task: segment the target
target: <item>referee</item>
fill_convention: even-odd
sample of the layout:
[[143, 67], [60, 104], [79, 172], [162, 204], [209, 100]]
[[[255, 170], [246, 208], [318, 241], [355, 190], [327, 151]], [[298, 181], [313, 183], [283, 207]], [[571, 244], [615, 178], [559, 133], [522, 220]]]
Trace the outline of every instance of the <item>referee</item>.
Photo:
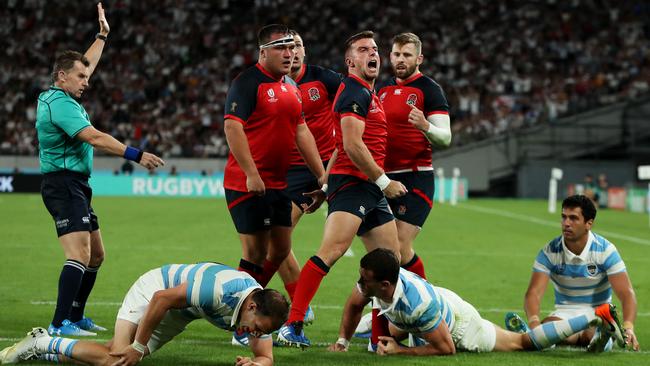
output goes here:
[[93, 148], [134, 161], [148, 169], [155, 168], [164, 164], [163, 160], [156, 156], [122, 144], [111, 136], [97, 130], [92, 126], [89, 116], [77, 100], [88, 86], [88, 81], [99, 60], [110, 30], [102, 5], [98, 2], [99, 31], [94, 42], [84, 55], [74, 51], [65, 51], [56, 58], [53, 69], [53, 85], [38, 96], [36, 127], [38, 133], [40, 169], [44, 176], [42, 181], [41, 192], [44, 204], [54, 219], [57, 233], [66, 258], [59, 280], [56, 310], [47, 332], [53, 335], [96, 335], [93, 331], [106, 330], [84, 316], [85, 303], [91, 291], [104, 256], [104, 249], [97, 218], [91, 206], [92, 191], [88, 183], [92, 168]]

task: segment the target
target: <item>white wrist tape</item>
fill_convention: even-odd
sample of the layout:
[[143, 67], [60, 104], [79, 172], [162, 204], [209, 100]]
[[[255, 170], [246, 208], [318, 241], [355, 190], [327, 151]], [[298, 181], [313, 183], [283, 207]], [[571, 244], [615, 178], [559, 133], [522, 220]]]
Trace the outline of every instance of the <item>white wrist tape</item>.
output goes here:
[[143, 358], [146, 350], [146, 346], [140, 343], [136, 340], [133, 340], [135, 341], [131, 344], [131, 347], [137, 351], [142, 354], [141, 359]]
[[326, 194], [327, 194], [328, 186], [328, 184], [323, 184], [321, 188], [322, 191]]
[[342, 337], [341, 337], [337, 339], [336, 344], [342, 345], [346, 350], [348, 348], [350, 343], [349, 340], [346, 339]]
[[382, 191], [390, 184], [390, 180], [385, 173], [375, 180], [375, 183], [380, 189]]

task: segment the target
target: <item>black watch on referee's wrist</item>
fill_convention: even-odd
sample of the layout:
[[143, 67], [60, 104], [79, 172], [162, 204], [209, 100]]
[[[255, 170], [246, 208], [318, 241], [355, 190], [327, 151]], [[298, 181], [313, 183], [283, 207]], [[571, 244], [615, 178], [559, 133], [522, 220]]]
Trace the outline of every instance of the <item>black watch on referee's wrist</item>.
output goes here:
[[97, 33], [95, 37], [96, 39], [100, 39], [105, 42], [106, 42], [107, 38], [108, 37], [99, 33]]

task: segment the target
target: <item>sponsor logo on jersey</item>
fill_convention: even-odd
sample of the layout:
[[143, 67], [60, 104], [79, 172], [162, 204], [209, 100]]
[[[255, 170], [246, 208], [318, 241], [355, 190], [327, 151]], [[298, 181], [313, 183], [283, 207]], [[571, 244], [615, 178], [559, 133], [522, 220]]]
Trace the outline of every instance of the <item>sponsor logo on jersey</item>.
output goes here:
[[411, 106], [415, 106], [417, 101], [417, 95], [415, 94], [410, 94], [407, 98], [406, 104]]
[[271, 88], [267, 90], [267, 94], [269, 97], [268, 102], [272, 103], [277, 102], [277, 100], [279, 99], [275, 98], [275, 93], [273, 89]]
[[353, 112], [358, 114], [359, 112], [360, 107], [359, 106], [356, 102], [352, 104], [352, 108]]
[[69, 219], [60, 219], [55, 221], [55, 224], [57, 228], [62, 228], [67, 227], [69, 223]]
[[82, 222], [85, 224], [89, 224], [90, 222], [90, 218], [89, 216], [86, 216], [82, 217]]
[[382, 102], [383, 103], [387, 94], [385, 91], [384, 94], [383, 92], [380, 96], [380, 102]]
[[236, 102], [233, 102], [231, 103], [230, 112], [233, 113], [235, 112], [237, 107], [237, 103]]
[[365, 215], [366, 211], [366, 210], [364, 206], [360, 206], [359, 208], [359, 212], [363, 215]]
[[308, 89], [308, 91], [309, 99], [312, 101], [316, 101], [320, 99], [320, 96], [318, 88], [314, 87], [312, 87]]
[[402, 90], [400, 89], [395, 89], [394, 91], [394, 95], [400, 95], [402, 94]]
[[284, 86], [286, 85], [281, 85], [281, 90], [282, 92], [286, 92], [288, 91], [286, 87]]
[[597, 274], [598, 273], [598, 269], [596, 265], [592, 263], [591, 263], [587, 265], [587, 271], [590, 276], [593, 276]]
[[269, 218], [264, 218], [263, 224], [265, 225], [263, 226], [270, 226], [271, 224], [271, 219]]

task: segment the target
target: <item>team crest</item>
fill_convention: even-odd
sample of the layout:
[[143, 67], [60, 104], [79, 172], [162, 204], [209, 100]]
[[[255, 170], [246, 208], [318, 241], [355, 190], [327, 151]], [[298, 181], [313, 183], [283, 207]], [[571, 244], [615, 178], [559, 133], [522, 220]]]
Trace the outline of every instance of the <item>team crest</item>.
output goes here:
[[275, 93], [273, 89], [271, 88], [267, 90], [267, 94], [269, 97], [268, 102], [273, 103], [277, 101], [279, 99], [275, 98]]
[[417, 101], [417, 95], [415, 94], [410, 94], [407, 98], [406, 104], [411, 106], [415, 106]]
[[591, 263], [587, 265], [587, 273], [591, 276], [593, 276], [597, 274], [598, 270], [597, 266], [595, 264]]
[[314, 87], [312, 87], [308, 89], [308, 91], [309, 99], [312, 101], [316, 101], [320, 99], [320, 96], [318, 88]]
[[387, 94], [386, 92], [385, 92], [381, 94], [380, 98], [380, 102], [382, 102], [383, 103]]

